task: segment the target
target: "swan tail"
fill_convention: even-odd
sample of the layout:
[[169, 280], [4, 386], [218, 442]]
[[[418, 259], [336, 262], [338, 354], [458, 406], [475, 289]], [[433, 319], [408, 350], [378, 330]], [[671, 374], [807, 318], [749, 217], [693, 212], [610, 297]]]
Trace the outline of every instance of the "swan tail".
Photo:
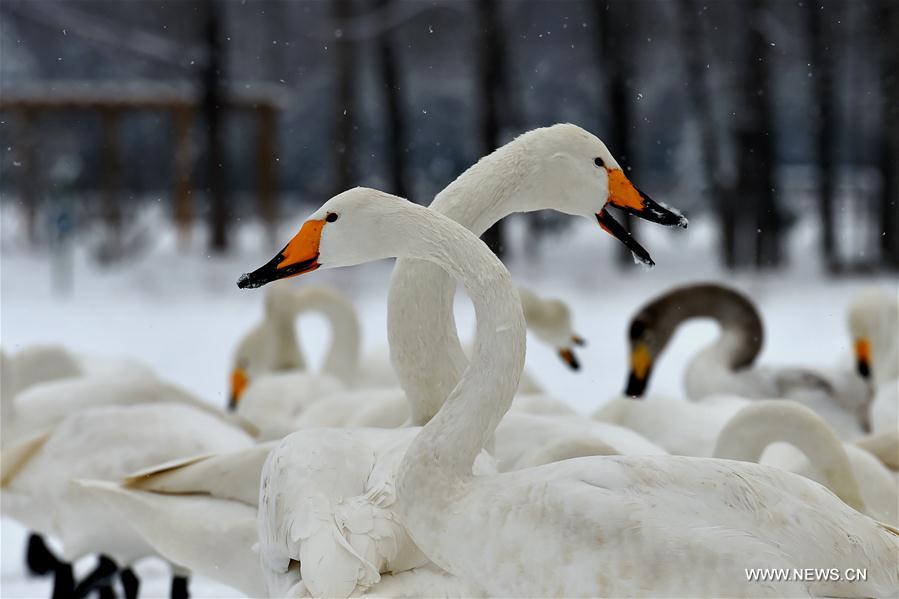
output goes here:
[[123, 484], [129, 488], [166, 494], [200, 494], [222, 499], [235, 500], [253, 506], [258, 506], [259, 486], [263, 464], [271, 449], [273, 444], [262, 444], [233, 452], [221, 454], [206, 454], [170, 461], [133, 473], [126, 477]]
[[51, 434], [52, 429], [45, 429], [16, 441], [4, 447], [0, 453], [0, 486], [6, 486], [31, 458], [44, 444]]

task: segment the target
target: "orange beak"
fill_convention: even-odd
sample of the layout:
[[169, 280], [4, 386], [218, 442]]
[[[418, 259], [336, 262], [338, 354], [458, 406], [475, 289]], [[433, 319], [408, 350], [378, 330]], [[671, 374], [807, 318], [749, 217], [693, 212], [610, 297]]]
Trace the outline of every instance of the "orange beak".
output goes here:
[[236, 368], [232, 371], [231, 378], [231, 386], [228, 409], [232, 411], [236, 409], [241, 397], [247, 386], [249, 381], [247, 374], [242, 368]]
[[238, 281], [238, 288], [256, 288], [277, 280], [300, 275], [317, 269], [320, 265], [317, 261], [322, 230], [326, 222], [325, 220], [308, 220], [290, 242], [269, 262], [252, 272], [243, 274]]
[[[686, 218], [672, 210], [654, 201], [634, 186], [627, 178], [621, 169], [608, 169], [608, 204], [617, 207], [628, 213], [648, 221], [667, 226], [678, 226], [686, 228], [688, 223]], [[605, 206], [596, 216], [599, 223], [603, 229], [628, 247], [638, 260], [650, 266], [655, 265], [649, 254], [631, 235], [624, 227], [614, 220]]]

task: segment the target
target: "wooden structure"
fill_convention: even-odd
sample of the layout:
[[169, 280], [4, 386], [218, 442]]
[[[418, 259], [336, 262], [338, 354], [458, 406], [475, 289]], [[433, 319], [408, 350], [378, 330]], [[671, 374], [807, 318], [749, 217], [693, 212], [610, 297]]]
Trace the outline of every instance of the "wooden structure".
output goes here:
[[[171, 116], [175, 131], [173, 199], [173, 217], [184, 239], [188, 236], [193, 224], [194, 212], [191, 196], [193, 164], [192, 152], [195, 116], [202, 110], [202, 90], [190, 83], [161, 83], [143, 82], [128, 84], [90, 81], [21, 86], [15, 89], [5, 89], [0, 99], [0, 111], [14, 115], [19, 125], [25, 169], [21, 192], [27, 215], [29, 234], [33, 239], [39, 196], [36, 183], [40, 178], [36, 170], [36, 151], [39, 144], [34, 128], [41, 115], [55, 111], [94, 111], [102, 116], [105, 171], [104, 183], [103, 218], [114, 235], [120, 230], [121, 212], [118, 200], [121, 189], [121, 155], [120, 134], [121, 116], [140, 111], [166, 112]], [[226, 109], [255, 113], [257, 122], [258, 198], [259, 215], [272, 228], [278, 217], [277, 131], [277, 114], [285, 105], [285, 93], [271, 84], [252, 84], [224, 91]]]

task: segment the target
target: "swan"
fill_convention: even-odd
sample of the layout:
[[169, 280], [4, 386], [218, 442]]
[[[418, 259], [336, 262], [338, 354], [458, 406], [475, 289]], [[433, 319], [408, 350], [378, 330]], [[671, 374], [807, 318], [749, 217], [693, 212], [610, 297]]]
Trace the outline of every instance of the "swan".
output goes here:
[[8, 418], [5, 410], [3, 414], [3, 446], [22, 438], [54, 426], [69, 416], [96, 407], [107, 405], [129, 405], [166, 402], [183, 404], [207, 413], [221, 420], [244, 427], [245, 423], [239, 418], [228, 415], [177, 386], [157, 378], [126, 375], [122, 377], [97, 377], [89, 376], [60, 379], [32, 386], [18, 395], [16, 401], [18, 409], [14, 410], [14, 418]]
[[678, 327], [689, 318], [708, 316], [715, 319], [722, 329], [717, 341], [693, 358], [685, 372], [684, 382], [687, 398], [694, 400], [718, 394], [756, 399], [773, 398], [790, 398], [804, 403], [822, 415], [842, 438], [860, 437], [862, 431], [857, 414], [857, 407], [866, 403], [869, 392], [861, 380], [848, 372], [833, 373], [803, 368], [778, 368], [754, 366], [754, 362], [763, 344], [763, 327], [758, 311], [750, 299], [734, 289], [713, 283], [679, 286], [660, 295], [641, 308], [632, 319], [629, 332], [631, 366], [625, 395], [639, 397], [644, 394], [655, 361], [664, 350]]
[[[669, 594], [886, 595], [899, 591], [899, 568], [895, 562], [899, 533], [849, 508], [818, 483], [778, 469], [742, 462], [669, 456], [621, 456], [582, 458], [501, 474], [472, 476], [472, 466], [511, 404], [524, 363], [525, 327], [519, 298], [502, 263], [472, 233], [433, 211], [373, 190], [354, 189], [335, 196], [314, 213], [287, 246], [267, 264], [241, 277], [239, 287], [250, 287], [328, 267], [349, 266], [392, 256], [433, 261], [462, 283], [473, 302], [478, 322], [474, 354], [461, 380], [437, 414], [422, 428], [378, 432], [415, 436], [400, 461], [395, 486], [367, 490], [372, 500], [396, 498], [396, 514], [419, 549], [437, 566], [460, 579], [483, 585], [487, 594], [520, 596]], [[289, 457], [274, 450], [265, 463], [260, 501], [260, 557], [276, 578], [295, 571], [297, 560], [306, 584], [305, 540], [316, 548], [307, 553], [322, 559], [322, 544], [306, 536], [324, 526], [348, 544], [340, 557], [354, 564], [350, 572], [375, 579], [379, 567], [391, 568], [393, 564], [354, 559], [362, 547], [374, 558], [384, 537], [376, 529], [388, 523], [371, 514], [377, 503], [363, 510], [349, 494], [360, 491], [359, 476], [342, 475], [343, 501], [335, 505], [322, 498], [310, 511], [283, 519], [287, 497], [273, 488], [272, 471], [286, 468]], [[868, 580], [850, 584], [828, 581], [811, 583], [781, 582], [762, 587], [746, 580], [745, 567], [807, 567], [813, 564], [868, 568]], [[320, 456], [329, 465], [363, 469], [362, 481], [381, 463], [372, 455], [361, 463], [348, 463], [327, 445]], [[340, 429], [331, 442], [338, 448], [354, 441], [352, 430]], [[281, 448], [306, 430], [282, 440]], [[329, 535], [324, 545], [330, 548], [335, 538]], [[293, 490], [308, 497], [309, 488]], [[281, 480], [296, 485], [296, 477]]]
[[891, 294], [879, 287], [870, 287], [859, 292], [850, 304], [848, 314], [848, 325], [853, 344], [858, 373], [874, 387], [874, 396], [867, 408], [866, 420], [872, 432], [897, 431], [899, 427], [899, 338], [899, 302], [895, 293]]
[[658, 445], [671, 454], [702, 457], [712, 457], [715, 445], [721, 430], [735, 414], [751, 402], [744, 398], [719, 395], [696, 401], [679, 400], [661, 396], [652, 396], [640, 402], [628, 397], [615, 397], [604, 403], [591, 417], [596, 420], [629, 428]]
[[[714, 457], [756, 462], [773, 465], [795, 472], [825, 485], [848, 505], [881, 521], [897, 526], [897, 507], [899, 499], [895, 477], [876, 457], [853, 444], [843, 443], [822, 418], [805, 406], [789, 400], [764, 400], [751, 403], [735, 415], [722, 430], [714, 451]], [[777, 442], [788, 443], [794, 448], [782, 447], [772, 456], [767, 455], [766, 448]]]
[[[342, 294], [328, 287], [314, 287], [294, 288], [285, 283], [274, 287], [266, 294], [263, 319], [242, 337], [235, 350], [231, 375], [230, 407], [250, 419], [269, 411], [266, 400], [271, 399], [284, 408], [289, 401], [295, 403], [297, 413], [321, 397], [348, 387], [395, 386], [396, 380], [386, 360], [362, 359], [360, 355], [360, 326], [355, 308]], [[315, 312], [324, 315], [331, 329], [331, 342], [320, 373], [309, 373], [294, 327], [295, 318], [306, 312]], [[276, 383], [260, 384], [273, 374], [281, 374]]]
[[111, 375], [120, 376], [127, 374], [132, 376], [151, 377], [155, 375], [152, 369], [134, 360], [126, 358], [111, 358], [73, 352], [59, 345], [47, 344], [37, 344], [23, 348], [14, 354], [8, 356], [0, 349], [0, 378], [3, 382], [0, 387], [4, 402], [11, 401], [15, 395], [37, 384], [62, 379], [86, 376], [95, 376], [102, 377]]
[[[106, 379], [125, 381], [155, 379], [155, 373], [148, 367], [136, 361], [125, 358], [110, 358], [73, 352], [59, 345], [30, 345], [9, 356], [0, 349], [0, 409], [4, 417], [0, 420], [0, 428], [5, 443], [17, 434], [16, 429], [22, 428], [17, 422], [34, 418], [47, 408], [33, 405], [31, 399], [44, 397], [45, 393], [27, 394], [30, 389], [54, 382], [71, 382], [86, 378], [93, 380]], [[81, 409], [79, 403], [70, 397], [67, 403], [54, 405], [53, 412], [60, 414]]]
[[[69, 596], [74, 590], [70, 564], [83, 555], [97, 553], [108, 557], [100, 562], [100, 570], [108, 577], [121, 567], [128, 597], [137, 596], [137, 579], [130, 571], [131, 564], [142, 557], [155, 554], [152, 548], [122, 520], [70, 483], [74, 479], [119, 480], [135, 470], [183, 456], [251, 447], [253, 440], [246, 432], [221, 420], [214, 415], [187, 405], [158, 403], [124, 406], [101, 406], [73, 414], [52, 428], [20, 442], [15, 447], [3, 447], [2, 511], [33, 530], [59, 538], [63, 548], [61, 558], [48, 557], [56, 573], [54, 596]], [[172, 595], [187, 593], [184, 572], [176, 568]]]

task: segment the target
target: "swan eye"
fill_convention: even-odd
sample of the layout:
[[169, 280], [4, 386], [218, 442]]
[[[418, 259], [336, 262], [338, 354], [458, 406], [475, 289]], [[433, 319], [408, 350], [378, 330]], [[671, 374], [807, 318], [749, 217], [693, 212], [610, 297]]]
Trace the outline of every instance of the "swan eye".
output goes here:
[[595, 157], [594, 162], [595, 166], [602, 168], [605, 168], [605, 164], [601, 157]]
[[338, 218], [338, 214], [331, 212], [326, 215], [325, 221], [330, 222], [335, 222]]

